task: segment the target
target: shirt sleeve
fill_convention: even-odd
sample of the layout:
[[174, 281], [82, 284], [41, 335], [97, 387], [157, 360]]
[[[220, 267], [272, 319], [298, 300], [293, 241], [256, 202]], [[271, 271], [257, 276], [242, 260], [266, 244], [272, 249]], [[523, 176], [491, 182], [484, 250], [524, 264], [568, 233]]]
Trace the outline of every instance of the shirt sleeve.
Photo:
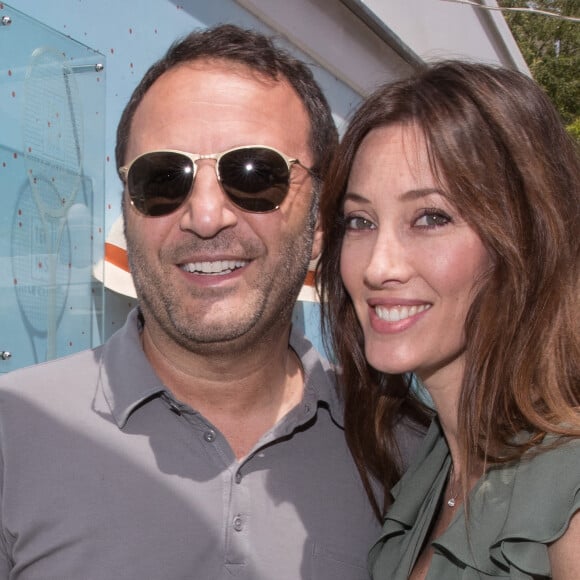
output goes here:
[[532, 577], [540, 575], [551, 576], [548, 554], [548, 546], [561, 537], [566, 531], [573, 515], [580, 510], [580, 439], [573, 439], [555, 448], [539, 453], [520, 463], [514, 482], [509, 509], [504, 526], [496, 541], [490, 547], [490, 555], [511, 570], [517, 570]]
[[9, 552], [8, 543], [6, 539], [4, 523], [4, 491], [3, 487], [4, 475], [4, 464], [2, 440], [2, 432], [0, 428], [0, 580], [8, 580], [11, 568], [11, 559], [9, 556]]

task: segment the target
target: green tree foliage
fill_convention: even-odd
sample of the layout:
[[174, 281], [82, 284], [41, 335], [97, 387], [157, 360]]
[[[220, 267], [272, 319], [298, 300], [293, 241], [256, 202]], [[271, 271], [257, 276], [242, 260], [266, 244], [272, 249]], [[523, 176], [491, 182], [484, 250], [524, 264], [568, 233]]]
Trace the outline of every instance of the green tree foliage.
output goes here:
[[[570, 132], [579, 139], [580, 115], [580, 22], [561, 19], [530, 12], [505, 11], [504, 15], [535, 80], [543, 87], [559, 111]], [[502, 7], [524, 7], [547, 11], [566, 16], [580, 17], [580, 0], [538, 0], [534, 1], [516, 0], [501, 0], [498, 4]]]

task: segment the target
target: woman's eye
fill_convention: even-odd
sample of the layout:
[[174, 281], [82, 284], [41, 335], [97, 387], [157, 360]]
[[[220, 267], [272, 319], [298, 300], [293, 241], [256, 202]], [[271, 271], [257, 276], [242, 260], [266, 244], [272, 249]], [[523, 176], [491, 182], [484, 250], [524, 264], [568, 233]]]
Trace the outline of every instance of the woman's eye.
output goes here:
[[418, 227], [427, 228], [431, 228], [440, 227], [448, 224], [452, 220], [449, 216], [445, 214], [440, 211], [428, 210], [423, 213], [414, 223], [414, 226]]
[[374, 228], [374, 224], [369, 220], [363, 217], [359, 216], [353, 216], [349, 217], [345, 217], [345, 226], [347, 230], [366, 230]]

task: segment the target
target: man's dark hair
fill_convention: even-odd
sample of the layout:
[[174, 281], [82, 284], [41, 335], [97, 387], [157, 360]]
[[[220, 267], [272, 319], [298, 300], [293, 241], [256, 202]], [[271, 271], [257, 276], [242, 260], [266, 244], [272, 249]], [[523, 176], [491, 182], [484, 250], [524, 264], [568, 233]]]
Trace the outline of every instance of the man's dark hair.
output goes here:
[[330, 159], [336, 147], [338, 139], [337, 132], [328, 103], [309, 68], [302, 62], [283, 49], [275, 46], [272, 39], [260, 33], [228, 24], [193, 32], [173, 44], [162, 58], [151, 66], [137, 86], [123, 112], [117, 129], [116, 158], [117, 168], [126, 163], [126, 150], [134, 114], [144, 96], [156, 80], [167, 71], [179, 65], [197, 60], [222, 60], [245, 65], [250, 69], [276, 81], [286, 79], [294, 89], [304, 104], [311, 123], [310, 140], [314, 161], [312, 170], [316, 182], [323, 179], [326, 173]]

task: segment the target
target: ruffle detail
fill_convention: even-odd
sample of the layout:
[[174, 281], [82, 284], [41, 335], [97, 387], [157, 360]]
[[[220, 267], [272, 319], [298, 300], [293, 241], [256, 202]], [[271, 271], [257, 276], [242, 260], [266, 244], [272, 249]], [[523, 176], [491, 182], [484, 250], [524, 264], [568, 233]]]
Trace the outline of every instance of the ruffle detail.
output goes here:
[[[463, 508], [459, 509], [449, 528], [433, 544], [436, 550], [427, 579], [468, 579], [486, 577], [502, 577], [520, 580], [551, 578], [547, 546], [564, 534], [574, 513], [580, 510], [580, 439], [572, 439], [553, 449], [531, 454], [516, 464], [492, 469], [476, 486], [470, 495], [469, 533], [467, 533]], [[380, 541], [372, 549], [369, 559], [374, 580], [406, 579], [435, 516], [448, 472], [450, 462], [446, 443], [437, 425], [428, 431], [423, 455], [393, 490], [396, 500], [387, 516]]]
[[567, 442], [556, 448], [537, 455], [518, 464], [515, 474], [508, 514], [495, 542], [490, 547], [490, 556], [501, 565], [528, 575], [521, 578], [550, 576], [550, 569], [547, 546], [560, 538], [566, 531], [573, 515], [580, 510], [580, 440], [576, 439]]

